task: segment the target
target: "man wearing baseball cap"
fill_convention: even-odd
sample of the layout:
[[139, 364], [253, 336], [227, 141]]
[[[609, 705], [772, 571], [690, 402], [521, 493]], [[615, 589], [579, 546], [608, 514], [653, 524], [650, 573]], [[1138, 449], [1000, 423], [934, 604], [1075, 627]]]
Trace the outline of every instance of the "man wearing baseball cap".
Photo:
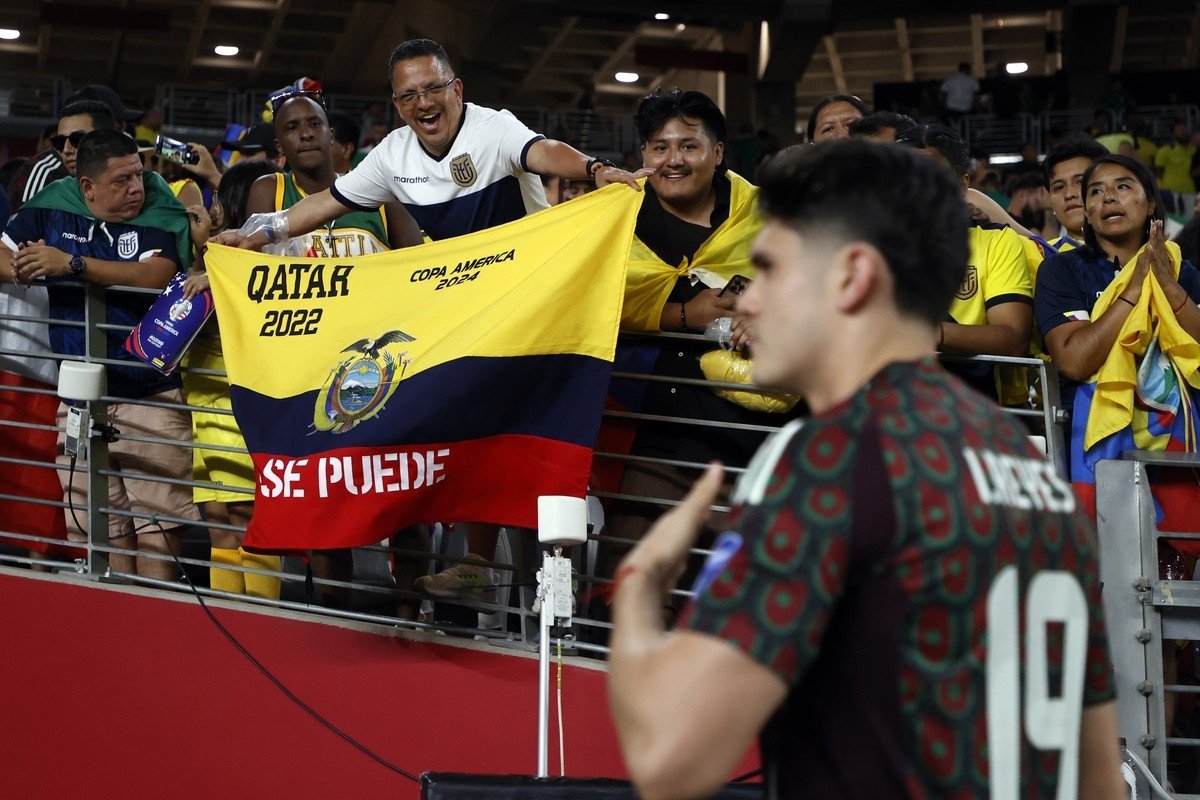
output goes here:
[[124, 132], [128, 123], [135, 122], [143, 117], [144, 111], [127, 109], [123, 104], [118, 94], [111, 88], [104, 85], [94, 84], [85, 86], [67, 97], [62, 105], [66, 106], [81, 101], [96, 101], [104, 103], [112, 110], [117, 130]]
[[[77, 136], [97, 128], [123, 130], [131, 115], [141, 115], [126, 109], [114, 91], [107, 86], [90, 85], [68, 96], [60, 108], [58, 126], [59, 140], [73, 133]], [[73, 175], [63, 151], [68, 146], [73, 156], [77, 140], [68, 144], [53, 145], [27, 161], [13, 177], [7, 188], [11, 211], [15, 211], [47, 185], [55, 180]]]

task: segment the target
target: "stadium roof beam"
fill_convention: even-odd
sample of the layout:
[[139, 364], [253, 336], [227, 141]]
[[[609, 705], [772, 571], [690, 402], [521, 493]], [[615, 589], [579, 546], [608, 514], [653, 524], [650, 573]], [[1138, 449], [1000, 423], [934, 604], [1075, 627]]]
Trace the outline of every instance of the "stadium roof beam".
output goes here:
[[847, 86], [844, 72], [842, 62], [838, 53], [836, 41], [834, 35], [830, 34], [823, 37], [823, 42], [830, 65], [834, 80], [834, 84], [839, 94], [847, 94]]
[[894, 21], [897, 41], [901, 57], [902, 77], [907, 82], [915, 81], [911, 42], [906, 19], [897, 17]]

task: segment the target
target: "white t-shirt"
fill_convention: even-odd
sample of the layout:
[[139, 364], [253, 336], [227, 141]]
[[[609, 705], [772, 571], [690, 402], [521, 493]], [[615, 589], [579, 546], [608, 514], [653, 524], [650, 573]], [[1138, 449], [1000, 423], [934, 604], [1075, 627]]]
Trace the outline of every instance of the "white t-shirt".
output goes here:
[[974, 97], [980, 90], [980, 84], [976, 79], [965, 73], [959, 72], [944, 81], [941, 86], [941, 90], [946, 94], [946, 105], [949, 110], [965, 113], [971, 112], [973, 105]]
[[426, 235], [435, 241], [492, 227], [548, 207], [540, 178], [529, 171], [526, 158], [530, 145], [545, 137], [530, 130], [510, 113], [465, 103], [460, 129], [442, 158], [429, 155], [412, 129], [404, 128], [391, 132], [352, 172], [338, 178], [330, 189], [334, 197], [346, 207], [372, 211], [395, 197], [407, 208]]
[[[13, 355], [0, 353], [0, 370], [16, 374], [52, 385], [57, 385], [58, 366], [55, 359], [42, 357], [51, 355], [47, 322], [0, 318], [0, 350], [18, 352], [26, 355]], [[43, 285], [25, 286], [7, 282], [0, 286], [0, 314], [45, 319], [49, 317], [49, 302], [47, 290]]]

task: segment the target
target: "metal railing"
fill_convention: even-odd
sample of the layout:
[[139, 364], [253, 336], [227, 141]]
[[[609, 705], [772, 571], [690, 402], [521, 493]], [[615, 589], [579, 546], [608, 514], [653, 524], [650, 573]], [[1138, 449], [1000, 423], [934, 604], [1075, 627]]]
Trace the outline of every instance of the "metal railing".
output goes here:
[[[1128, 451], [1122, 460], [1100, 461], [1096, 468], [1097, 528], [1099, 538], [1102, 593], [1117, 692], [1118, 728], [1129, 750], [1147, 764], [1158, 782], [1167, 784], [1168, 748], [1200, 748], [1200, 738], [1174, 738], [1166, 727], [1167, 695], [1200, 694], [1200, 686], [1164, 681], [1164, 645], [1181, 640], [1200, 641], [1200, 583], [1189, 579], [1159, 580], [1159, 542], [1163, 540], [1200, 540], [1200, 531], [1172, 532], [1157, 530], [1155, 501], [1151, 495], [1149, 469], [1200, 469], [1200, 454]], [[1137, 797], [1150, 796], [1148, 787], [1139, 786]], [[1174, 794], [1176, 798], [1200, 799], [1197, 794]]]
[[[1045, 111], [1039, 115], [1022, 113], [1004, 119], [992, 114], [978, 114], [965, 116], [955, 124], [971, 150], [979, 150], [989, 154], [1018, 152], [1025, 143], [1034, 143], [1040, 152], [1045, 152], [1050, 133], [1064, 134], [1092, 130], [1097, 114], [1103, 114], [1108, 131], [1119, 132], [1124, 121], [1109, 111], [1085, 108]], [[1180, 105], [1148, 106], [1137, 109], [1139, 114], [1147, 126], [1146, 135], [1160, 144], [1171, 140], [1174, 122], [1185, 121], [1193, 132], [1200, 127], [1200, 106]]]
[[[115, 507], [108, 502], [109, 478], [130, 478], [188, 487], [216, 485], [161, 475], [148, 475], [107, 464], [108, 442], [93, 437], [86, 472], [75, 468], [73, 480], [88, 487], [88, 503], [73, 510], [89, 534], [78, 559], [36, 560], [17, 548], [0, 552], [0, 563], [42, 566], [94, 578], [181, 589], [183, 584], [113, 570], [109, 563], [111, 556], [130, 552], [108, 540], [109, 517], [125, 517], [140, 526], [156, 523], [182, 526], [192, 547], [177, 555], [204, 594], [361, 621], [471, 635], [526, 649], [535, 649], [534, 572], [537, 567], [536, 542], [527, 531], [507, 530], [501, 535], [496, 555], [486, 563], [496, 571], [498, 589], [495, 601], [474, 600], [464, 605], [432, 605], [431, 599], [394, 585], [385, 563], [395, 556], [428, 557], [430, 573], [466, 560], [464, 536], [446, 525], [433, 525], [433, 552], [409, 550], [386, 543], [390, 531], [378, 531], [379, 544], [354, 550], [355, 560], [361, 563], [350, 581], [317, 576], [310, 579], [317, 593], [307, 594], [305, 572], [296, 558], [283, 560], [281, 598], [274, 600], [223, 593], [203, 585], [202, 570], [214, 567], [255, 574], [273, 574], [249, 567], [213, 564], [204, 549], [202, 530], [245, 531], [237, 525], [195, 521], [164, 514], [152, 515]], [[577, 652], [606, 654], [609, 623], [602, 598], [610, 585], [613, 566], [620, 552], [637, 542], [612, 528], [614, 508], [639, 507], [648, 519], [679, 502], [680, 493], [640, 491], [610, 487], [590, 493], [588, 542], [571, 553], [581, 603], [568, 644]], [[1057, 400], [1057, 377], [1052, 367], [1038, 359], [976, 357], [969, 360], [1023, 367], [1043, 390], [1041, 404], [1009, 410], [1044, 436], [1049, 459], [1060, 466], [1063, 462], [1063, 415]], [[153, 291], [78, 285], [87, 293], [85, 321], [43, 320], [53, 324], [85, 326], [87, 349], [83, 357], [0, 349], [0, 356], [82, 361], [150, 370], [148, 366], [106, 358], [107, 335], [123, 338], [130, 328], [98, 322], [106, 318], [105, 303], [109, 292], [134, 292], [152, 296]], [[785, 421], [783, 414], [776, 425], [743, 423], [614, 409], [605, 413], [610, 423], [655, 422], [671, 425], [682, 439], [707, 436], [716, 427], [765, 437]], [[707, 465], [696, 461], [623, 452], [601, 446], [595, 452], [595, 463], [672, 470], [688, 484]], [[181, 412], [231, 413], [193, 405], [107, 395], [90, 407], [94, 419], [102, 423], [110, 404], [176, 409]], [[613, 377], [625, 381], [669, 382], [674, 386], [747, 389], [744, 385], [619, 371]], [[246, 452], [244, 448], [177, 440], [150, 434], [117, 433], [114, 437], [193, 450]], [[399, 620], [394, 610], [398, 600], [422, 600], [430, 621]], [[71, 466], [60, 457], [59, 461], [0, 458], [8, 466], [71, 472]], [[628, 334], [637, 337], [718, 346], [704, 337], [686, 334]], [[11, 541], [47, 544], [59, 541], [37, 533], [0, 530], [0, 536]], [[0, 387], [0, 391], [54, 395], [54, 389]], [[0, 432], [33, 425], [17, 419], [0, 419]], [[338, 591], [351, 593], [348, 607], [334, 607], [330, 598]], [[32, 503], [67, 509], [62, 499], [29, 499]], [[744, 471], [747, 463], [729, 463], [728, 470], [733, 478]], [[186, 364], [179, 371], [220, 376], [216, 371], [189, 368]], [[156, 561], [172, 561], [167, 553], [140, 553]], [[0, 321], [30, 319], [7, 314], [0, 304]], [[692, 556], [701, 560], [710, 551], [698, 546]], [[0, 499], [21, 499], [0, 487]], [[679, 587], [672, 593], [681, 600], [690, 594]]]
[[968, 115], [959, 120], [959, 130], [969, 149], [988, 153], [1007, 153], [1018, 152], [1025, 143], [1035, 143], [1041, 151], [1041, 129], [1035, 116], [1021, 113], [1009, 118], [1001, 118], [991, 114]]

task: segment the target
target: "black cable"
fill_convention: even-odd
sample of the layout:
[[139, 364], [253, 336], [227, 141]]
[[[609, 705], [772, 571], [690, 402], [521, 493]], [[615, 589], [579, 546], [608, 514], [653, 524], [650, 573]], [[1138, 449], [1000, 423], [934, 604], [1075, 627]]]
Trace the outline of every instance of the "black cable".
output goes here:
[[[87, 536], [89, 531], [80, 522], [75, 512], [75, 506], [71, 498], [73, 491], [73, 477], [75, 473], [77, 458], [76, 454], [71, 454], [70, 459], [67, 493], [67, 502], [73, 520], [80, 532]], [[149, 527], [156, 526], [162, 531], [161, 525], [155, 520], [134, 528], [131, 532], [115, 535], [109, 534], [108, 542], [135, 536], [143, 530]]]
[[157, 521], [152, 519], [148, 524], [157, 526], [163, 532], [168, 551], [181, 573], [190, 590], [209, 619], [218, 630], [240, 654], [244, 656], [253, 666], [290, 700], [311, 717], [340, 738], [380, 765], [414, 782], [419, 783], [418, 777], [378, 755], [332, 723], [293, 693], [244, 647], [225, 627], [215, 616], [195, 586], [175, 551], [165, 530]]
[[79, 521], [75, 512], [75, 506], [72, 499], [73, 489], [73, 478], [75, 470], [77, 458], [75, 453], [70, 454], [69, 474], [69, 478], [67, 490], [67, 502], [72, 518], [80, 532], [87, 536], [87, 530]]

